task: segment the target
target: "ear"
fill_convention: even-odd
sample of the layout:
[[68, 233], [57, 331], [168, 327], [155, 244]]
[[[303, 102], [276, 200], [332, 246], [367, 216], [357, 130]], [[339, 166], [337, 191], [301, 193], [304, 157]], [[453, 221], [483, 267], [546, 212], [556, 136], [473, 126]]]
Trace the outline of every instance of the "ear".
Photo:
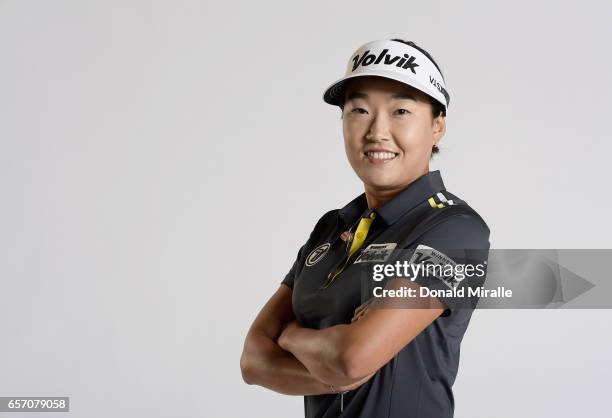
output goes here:
[[440, 141], [444, 135], [446, 130], [446, 126], [445, 117], [441, 115], [437, 116], [434, 120], [433, 118], [432, 128], [432, 132], [434, 140], [434, 144], [437, 145]]

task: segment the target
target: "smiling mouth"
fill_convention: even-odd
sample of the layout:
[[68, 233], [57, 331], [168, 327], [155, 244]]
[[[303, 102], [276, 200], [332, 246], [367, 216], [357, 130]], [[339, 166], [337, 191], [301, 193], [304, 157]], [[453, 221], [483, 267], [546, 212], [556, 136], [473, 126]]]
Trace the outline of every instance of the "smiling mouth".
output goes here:
[[399, 153], [387, 152], [365, 152], [364, 155], [370, 162], [377, 163], [381, 163], [393, 160], [394, 159], [399, 155]]

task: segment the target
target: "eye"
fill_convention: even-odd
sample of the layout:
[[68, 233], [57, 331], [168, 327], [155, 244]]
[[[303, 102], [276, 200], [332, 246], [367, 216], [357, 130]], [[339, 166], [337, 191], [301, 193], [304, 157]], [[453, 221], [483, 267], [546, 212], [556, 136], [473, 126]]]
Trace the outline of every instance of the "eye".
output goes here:
[[359, 113], [366, 113], [368, 112], [364, 109], [362, 108], [354, 108], [350, 111], [352, 112]]
[[411, 112], [406, 109], [400, 108], [399, 110], [398, 108], [396, 112], [399, 112], [399, 114], [410, 114]]

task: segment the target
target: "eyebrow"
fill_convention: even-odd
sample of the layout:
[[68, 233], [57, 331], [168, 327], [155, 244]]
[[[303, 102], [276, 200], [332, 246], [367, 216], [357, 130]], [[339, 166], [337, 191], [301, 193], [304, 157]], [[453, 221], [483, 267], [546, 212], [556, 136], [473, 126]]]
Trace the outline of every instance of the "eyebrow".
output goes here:
[[[368, 97], [369, 96], [365, 93], [360, 91], [354, 91], [350, 93], [349, 93], [346, 100], [348, 101], [349, 100], [359, 98], [367, 99]], [[417, 101], [415, 97], [411, 94], [410, 93], [400, 92], [402, 93], [397, 93], [395, 94], [390, 98], [395, 99], [406, 99], [410, 100]]]

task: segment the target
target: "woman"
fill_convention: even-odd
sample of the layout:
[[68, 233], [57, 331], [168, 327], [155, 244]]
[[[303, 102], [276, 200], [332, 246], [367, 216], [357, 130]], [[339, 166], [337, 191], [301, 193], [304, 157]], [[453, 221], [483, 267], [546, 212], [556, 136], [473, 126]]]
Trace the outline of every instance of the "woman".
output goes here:
[[[258, 314], [247, 334], [240, 363], [244, 380], [284, 394], [304, 395], [305, 417], [452, 417], [454, 409], [452, 387], [458, 369], [459, 347], [472, 313], [474, 300], [465, 306], [454, 296], [421, 294], [421, 289], [451, 289], [483, 282], [484, 277], [462, 280], [456, 275], [452, 277], [417, 275], [409, 280], [399, 274], [387, 280], [384, 289], [405, 289], [406, 293], [414, 292], [408, 304], [394, 306], [407, 309], [374, 309], [372, 271], [377, 263], [398, 259], [414, 265], [425, 259], [432, 266], [455, 266], [466, 260], [485, 265], [489, 246], [489, 228], [479, 215], [464, 201], [446, 190], [439, 171], [429, 172], [429, 162], [445, 132], [445, 120], [449, 99], [441, 71], [429, 54], [412, 42], [393, 39], [370, 42], [359, 48], [350, 58], [345, 76], [326, 89], [323, 100], [341, 108], [346, 153], [351, 166], [364, 185], [364, 192], [342, 208], [329, 211], [320, 218], [279, 288]], [[390, 307], [389, 298], [380, 307]]]

